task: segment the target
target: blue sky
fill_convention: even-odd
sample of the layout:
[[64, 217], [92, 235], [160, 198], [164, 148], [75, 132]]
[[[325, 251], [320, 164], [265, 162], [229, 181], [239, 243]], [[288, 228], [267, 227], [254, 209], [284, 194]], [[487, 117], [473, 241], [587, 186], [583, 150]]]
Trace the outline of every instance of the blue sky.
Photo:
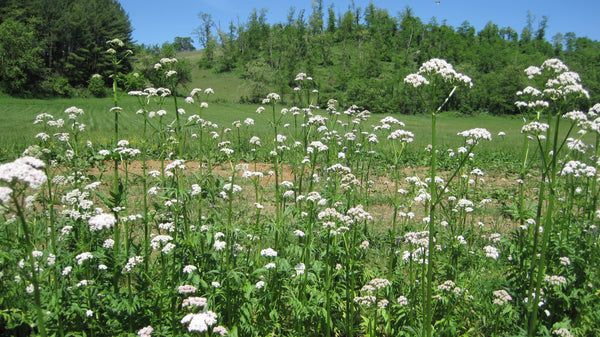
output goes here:
[[[457, 28], [465, 19], [479, 31], [483, 28], [488, 21], [492, 21], [500, 27], [511, 27], [520, 33], [526, 24], [527, 9], [531, 11], [538, 21], [543, 15], [548, 16], [547, 41], [557, 33], [573, 32], [579, 37], [586, 36], [594, 40], [600, 40], [600, 26], [596, 18], [600, 10], [600, 1], [592, 0], [573, 0], [567, 1], [541, 0], [440, 0], [440, 5], [434, 0], [372, 0], [376, 8], [387, 9], [390, 14], [395, 17], [408, 5], [413, 9], [415, 16], [420, 17], [426, 24], [434, 16], [440, 24], [446, 19], [447, 24]], [[197, 14], [201, 12], [210, 14], [215, 22], [224, 30], [228, 28], [230, 21], [245, 23], [252, 9], [268, 8], [267, 17], [268, 23], [285, 22], [290, 8], [306, 10], [305, 19], [311, 14], [311, 0], [300, 1], [236, 0], [169, 0], [165, 1], [147, 0], [118, 0], [128, 14], [133, 28], [133, 40], [148, 45], [172, 42], [175, 36], [191, 37], [195, 40], [192, 31], [201, 24]], [[346, 11], [352, 2], [347, 0], [323, 0], [325, 9], [334, 4], [336, 13]], [[371, 0], [354, 0], [355, 6], [364, 9]]]

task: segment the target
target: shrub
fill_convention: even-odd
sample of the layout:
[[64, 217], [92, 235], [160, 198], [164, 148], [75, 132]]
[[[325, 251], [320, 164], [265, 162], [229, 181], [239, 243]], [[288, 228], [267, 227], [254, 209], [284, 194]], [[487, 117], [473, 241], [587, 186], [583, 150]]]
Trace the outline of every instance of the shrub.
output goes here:
[[103, 77], [99, 74], [94, 74], [90, 79], [88, 82], [88, 89], [92, 95], [99, 98], [106, 97], [106, 92], [105, 83]]

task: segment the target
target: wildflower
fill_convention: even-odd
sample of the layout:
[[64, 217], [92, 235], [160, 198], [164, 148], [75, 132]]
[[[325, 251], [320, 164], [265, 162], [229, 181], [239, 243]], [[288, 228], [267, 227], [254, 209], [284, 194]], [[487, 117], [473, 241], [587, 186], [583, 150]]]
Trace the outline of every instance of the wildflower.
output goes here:
[[269, 248], [261, 250], [260, 255], [262, 256], [273, 257], [277, 257], [278, 253], [274, 250], [272, 248]]
[[228, 183], [223, 186], [223, 190], [228, 191], [232, 190], [232, 194], [233, 193], [241, 192], [242, 190], [241, 186], [233, 184], [233, 185], [230, 183]]
[[143, 262], [143, 257], [141, 256], [136, 256], [129, 258], [127, 264], [124, 266], [123, 271], [123, 272], [127, 273], [131, 272], [136, 265]]
[[256, 286], [257, 289], [262, 289], [264, 287], [265, 283], [264, 281], [258, 281], [255, 286]]
[[195, 307], [205, 307], [207, 304], [207, 299], [202, 297], [191, 297], [184, 299], [182, 303], [182, 307], [192, 306]]
[[557, 275], [551, 275], [553, 276], [546, 275], [544, 279], [544, 281], [550, 283], [551, 285], [558, 286], [566, 283], [567, 282], [565, 277]]
[[223, 336], [228, 334], [228, 332], [226, 328], [222, 326], [218, 326], [213, 328], [213, 333], [218, 335]]
[[377, 303], [379, 309], [385, 309], [389, 303], [390, 302], [386, 299], [383, 299], [379, 301], [378, 304]]
[[196, 269], [198, 268], [193, 265], [187, 265], [183, 268], [183, 272], [187, 274], [191, 274], [193, 271], [198, 270]]
[[354, 301], [362, 306], [367, 307], [367, 308], [371, 306], [371, 304], [375, 303], [376, 299], [376, 297], [371, 295], [366, 295], [368, 296], [356, 297], [355, 296]]
[[79, 254], [74, 258], [77, 260], [77, 264], [80, 265], [82, 265], [85, 260], [92, 259], [94, 256], [89, 252], [85, 252], [80, 254]]
[[436, 288], [440, 291], [450, 291], [455, 287], [455, 283], [451, 280], [447, 280]]
[[375, 278], [370, 281], [369, 284], [370, 285], [374, 286], [378, 290], [386, 287], [391, 285], [390, 281], [386, 279], [380, 278]]
[[104, 213], [91, 217], [88, 221], [90, 231], [97, 231], [101, 230], [105, 228], [108, 229], [115, 225], [116, 221], [116, 220], [113, 214], [110, 214]]
[[522, 127], [521, 133], [528, 133], [537, 135], [541, 133], [543, 133], [547, 131], [549, 127], [549, 124], [537, 122], [538, 121], [534, 121], [528, 124], [527, 124]]
[[215, 289], [216, 288], [220, 287], [220, 283], [215, 281], [213, 282], [211, 282], [211, 287], [212, 285]]
[[408, 305], [408, 301], [406, 297], [404, 296], [399, 296], [397, 300], [397, 302], [400, 306], [404, 306]]
[[497, 260], [499, 256], [499, 252], [498, 251], [495, 247], [491, 246], [488, 245], [483, 248], [484, 249], [486, 253], [486, 257], [495, 259], [496, 260]]
[[0, 187], [0, 202], [3, 204], [7, 204], [10, 200], [10, 195], [11, 195], [13, 191], [11, 188], [7, 187]]
[[573, 334], [567, 329], [565, 328], [562, 328], [552, 331], [552, 334], [555, 335], [562, 337], [573, 337]]
[[429, 85], [430, 83], [425, 77], [419, 74], [410, 74], [404, 78], [404, 83], [410, 84], [411, 85], [416, 88], [422, 85]]
[[195, 293], [197, 289], [197, 288], [191, 285], [183, 285], [178, 287], [178, 293], [180, 294], [184, 294]]
[[457, 133], [457, 135], [467, 138], [468, 143], [470, 139], [471, 140], [475, 142], [480, 141], [478, 140], [483, 139], [491, 141], [492, 139], [491, 133], [486, 129], [484, 128], [476, 128], [468, 130]]
[[524, 71], [528, 77], [529, 79], [533, 79], [534, 76], [543, 74], [542, 73], [542, 69], [538, 67], [534, 66], [527, 67]]
[[141, 337], [151, 337], [151, 335], [154, 330], [151, 326], [148, 326], [141, 329], [137, 332], [137, 335]]
[[217, 321], [217, 316], [215, 312], [209, 311], [202, 311], [196, 314], [192, 313], [188, 314], [181, 319], [181, 324], [189, 323], [188, 327], [188, 331], [191, 332], [195, 331], [198, 332], [203, 332], [208, 331], [208, 327], [214, 325]]
[[15, 179], [27, 183], [31, 189], [37, 189], [47, 181], [47, 176], [41, 169], [45, 168], [45, 163], [37, 158], [31, 157], [21, 157], [12, 162], [0, 165], [0, 180], [3, 180], [8, 183], [12, 183]]
[[305, 233], [301, 230], [296, 230], [293, 232], [295, 236], [300, 237], [304, 237], [305, 235]]
[[411, 143], [414, 139], [414, 134], [411, 132], [399, 129], [394, 131], [388, 136], [388, 139], [395, 140], [399, 140], [400, 142]]
[[85, 313], [86, 317], [92, 317], [94, 313], [93, 311], [88, 309]]
[[295, 266], [296, 276], [304, 274], [306, 267], [304, 263], [300, 263]]
[[265, 265], [265, 269], [271, 269], [276, 268], [276, 264], [274, 263], [267, 263], [269, 264]]
[[272, 93], [274, 92], [268, 94], [266, 99], [270, 101], [273, 100], [280, 100], [280, 95], [276, 93]]
[[[557, 73], [561, 73], [569, 70], [567, 66], [559, 59], [555, 58], [551, 58], [543, 62], [542, 66], [539, 69], [541, 70], [550, 69]], [[531, 68], [530, 66], [528, 69]]]
[[505, 290], [501, 289], [501, 290], [494, 291], [493, 294], [495, 298], [493, 301], [494, 304], [499, 305], [501, 306], [510, 301], [512, 301], [512, 298], [509, 293]]
[[87, 285], [92, 285], [94, 283], [93, 280], [82, 280], [76, 284], [77, 289], [78, 288], [81, 287], [89, 286]]
[[71, 271], [72, 270], [72, 266], [68, 266], [66, 267], [62, 270], [62, 271], [61, 275], [63, 276], [67, 276]]
[[369, 241], [364, 241], [360, 244], [359, 248], [362, 249], [367, 249], [369, 246]]
[[213, 246], [216, 251], [219, 251], [225, 248], [226, 244], [226, 242], [218, 240], [215, 240]]

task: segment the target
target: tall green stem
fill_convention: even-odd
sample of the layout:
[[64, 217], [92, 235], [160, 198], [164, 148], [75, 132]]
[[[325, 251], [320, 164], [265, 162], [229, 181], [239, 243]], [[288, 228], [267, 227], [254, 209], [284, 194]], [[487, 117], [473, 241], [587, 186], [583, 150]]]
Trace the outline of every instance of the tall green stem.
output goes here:
[[432, 122], [431, 126], [432, 138], [431, 150], [430, 185], [430, 194], [431, 198], [429, 208], [429, 230], [427, 274], [425, 301], [425, 316], [424, 325], [426, 336], [431, 337], [432, 333], [431, 325], [432, 317], [431, 303], [432, 297], [434, 255], [435, 220], [435, 200], [436, 187], [435, 183], [436, 167], [436, 113], [432, 111]]

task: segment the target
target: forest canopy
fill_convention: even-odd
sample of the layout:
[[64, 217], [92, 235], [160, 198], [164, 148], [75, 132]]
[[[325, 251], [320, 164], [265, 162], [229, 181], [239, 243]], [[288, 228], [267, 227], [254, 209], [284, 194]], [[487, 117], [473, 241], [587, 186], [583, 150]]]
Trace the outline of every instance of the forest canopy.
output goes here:
[[[0, 89], [7, 94], [23, 96], [71, 96], [76, 88], [84, 88], [88, 86], [88, 82], [95, 73], [104, 76], [112, 70], [111, 56], [107, 54], [107, 42], [116, 38], [124, 42], [125, 48], [134, 48], [131, 39], [131, 26], [128, 16], [117, 0], [8, 0], [1, 3], [0, 10]], [[120, 71], [128, 73], [131, 69], [131, 65], [125, 62], [120, 64]]]
[[293, 90], [295, 74], [305, 72], [314, 77], [321, 97], [320, 105], [324, 106], [327, 99], [336, 97], [343, 105], [356, 104], [373, 112], [415, 113], [421, 109], [411, 97], [414, 93], [403, 85], [401, 80], [424, 62], [432, 58], [442, 58], [455, 65], [458, 70], [472, 77], [476, 87], [468, 93], [458, 93], [446, 108], [467, 113], [484, 112], [498, 114], [510, 114], [519, 112], [514, 105], [515, 93], [527, 86], [527, 78], [523, 72], [526, 67], [540, 64], [548, 58], [561, 58], [572, 70], [582, 74], [583, 85], [591, 92], [593, 102], [598, 101], [600, 49], [600, 43], [568, 32], [547, 38], [548, 17], [537, 18], [530, 12], [524, 13], [524, 27], [520, 32], [510, 27], [501, 27], [490, 21], [479, 32], [466, 20], [457, 28], [433, 18], [426, 24], [407, 7], [395, 17], [385, 9], [377, 8], [372, 2], [365, 8], [351, 6], [345, 11], [337, 11], [333, 4], [325, 9], [322, 0], [312, 1], [312, 12], [290, 9], [286, 22], [271, 24], [267, 22], [267, 9], [253, 11], [244, 23], [233, 23], [225, 30], [216, 27], [209, 14], [199, 13], [200, 24], [196, 32], [204, 50], [204, 57], [198, 65], [219, 72], [236, 72], [253, 83], [251, 95], [241, 99], [258, 103], [271, 89], [285, 94]]

